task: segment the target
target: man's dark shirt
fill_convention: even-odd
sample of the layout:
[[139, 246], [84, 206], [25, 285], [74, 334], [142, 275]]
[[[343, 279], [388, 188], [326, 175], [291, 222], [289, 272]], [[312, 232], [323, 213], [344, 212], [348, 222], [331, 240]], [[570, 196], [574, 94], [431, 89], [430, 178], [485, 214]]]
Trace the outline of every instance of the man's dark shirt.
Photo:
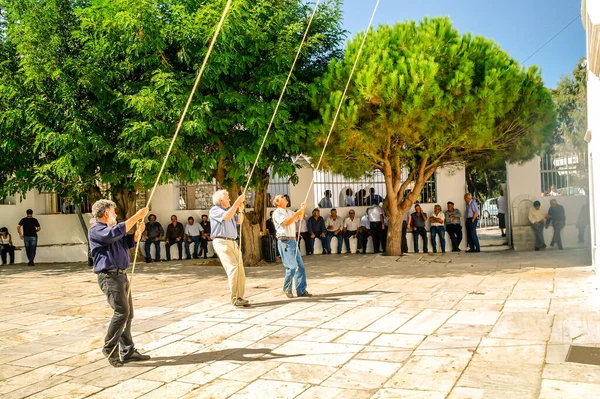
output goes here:
[[32, 217], [25, 217], [20, 220], [19, 225], [20, 226], [22, 226], [23, 230], [23, 236], [33, 237], [37, 237], [37, 232], [36, 228], [40, 227], [40, 225], [37, 219]]
[[128, 235], [125, 229], [125, 223], [123, 222], [111, 227], [102, 222], [97, 221], [88, 231], [88, 236], [91, 254], [93, 261], [95, 273], [110, 269], [128, 269], [130, 261], [128, 250], [135, 246], [133, 235]]
[[156, 221], [146, 222], [146, 228], [145, 233], [149, 238], [153, 238], [160, 237], [164, 234], [164, 231], [160, 223]]
[[326, 228], [325, 223], [323, 217], [319, 216], [317, 220], [313, 217], [310, 218], [307, 223], [307, 228], [308, 232], [315, 235], [315, 236], [319, 236], [324, 233], [326, 233]]
[[412, 226], [415, 227], [419, 228], [420, 227], [425, 227], [425, 221], [423, 213], [420, 214], [422, 215], [419, 215], [415, 212], [414, 211], [411, 215], [412, 221]]
[[270, 235], [276, 235], [276, 229], [273, 221], [272, 218], [268, 218], [266, 222], [266, 227], [269, 232]]
[[566, 218], [564, 208], [562, 205], [557, 205], [556, 209], [551, 207], [549, 208], [548, 215], [552, 218], [546, 223], [551, 224], [549, 223], [563, 225], [566, 223]]
[[377, 194], [370, 194], [366, 199], [366, 204], [369, 205], [377, 205], [382, 202], [383, 202], [383, 198], [379, 195]]
[[211, 233], [211, 226], [209, 221], [208, 220], [205, 222], [201, 221], [200, 224], [204, 231], [209, 237]]
[[171, 242], [176, 242], [176, 238], [180, 238], [180, 241], [183, 241], [184, 235], [184, 227], [182, 223], [179, 222], [178, 221], [174, 227], [172, 223], [168, 224], [166, 235], [166, 239], [170, 241]]

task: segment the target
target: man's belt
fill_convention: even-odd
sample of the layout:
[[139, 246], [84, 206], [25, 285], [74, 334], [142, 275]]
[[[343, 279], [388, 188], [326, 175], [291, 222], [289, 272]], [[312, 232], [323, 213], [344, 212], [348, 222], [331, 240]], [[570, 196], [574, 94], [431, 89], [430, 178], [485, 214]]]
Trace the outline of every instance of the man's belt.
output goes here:
[[233, 241], [236, 241], [236, 239], [228, 237], [221, 236], [217, 236], [213, 238], [217, 239], [221, 239]]
[[100, 273], [109, 274], [126, 274], [126, 273], [125, 269], [111, 268], [113, 269], [107, 269], [100, 271]]
[[294, 237], [281, 236], [283, 237], [277, 237], [278, 240], [283, 241], [289, 241], [297, 239]]

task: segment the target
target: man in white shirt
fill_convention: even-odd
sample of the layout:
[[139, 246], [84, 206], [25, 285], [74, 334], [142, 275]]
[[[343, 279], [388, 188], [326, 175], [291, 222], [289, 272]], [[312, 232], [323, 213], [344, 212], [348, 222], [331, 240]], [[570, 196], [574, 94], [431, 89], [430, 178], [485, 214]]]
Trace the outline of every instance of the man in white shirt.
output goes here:
[[337, 239], [337, 253], [340, 254], [342, 249], [343, 242], [342, 238], [343, 236], [342, 231], [343, 227], [343, 223], [341, 219], [337, 215], [337, 211], [335, 208], [331, 210], [331, 216], [327, 218], [325, 225], [327, 230], [327, 235], [326, 246], [327, 254], [331, 254], [331, 242], [334, 237], [338, 238]]
[[532, 206], [529, 210], [528, 218], [530, 222], [535, 233], [535, 251], [546, 248], [546, 246], [543, 235], [545, 223], [547, 218], [547, 213], [541, 208], [541, 204], [539, 201], [535, 201]]
[[359, 233], [360, 241], [360, 246], [362, 249], [362, 254], [366, 254], [368, 241], [368, 237], [370, 236], [370, 225], [369, 218], [367, 214], [365, 214], [360, 220], [360, 235]]
[[430, 221], [431, 241], [433, 252], [436, 253], [437, 251], [437, 241], [436, 236], [439, 235], [440, 239], [441, 249], [442, 253], [445, 253], [445, 230], [444, 226], [445, 220], [445, 215], [442, 210], [441, 205], [437, 204], [434, 207], [434, 211], [430, 217]]
[[500, 195], [497, 199], [498, 220], [499, 224], [499, 229], [500, 227], [502, 237], [506, 237], [505, 230], [506, 226], [505, 225], [505, 199], [503, 195], [503, 191], [501, 189], [500, 194]]
[[331, 198], [332, 195], [330, 190], [327, 190], [326, 189], [324, 198], [321, 199], [318, 205], [319, 205], [320, 208], [333, 208], [333, 206]]
[[355, 206], [354, 198], [353, 198], [351, 189], [346, 189], [346, 196], [344, 202], [344, 206], [347, 207]]
[[185, 239], [185, 243], [186, 259], [191, 259], [192, 255], [190, 252], [190, 244], [194, 243], [193, 259], [199, 259], [198, 252], [200, 244], [201, 236], [203, 229], [199, 223], [194, 221], [194, 217], [188, 217], [188, 224], [185, 225], [184, 231], [186, 236]]
[[311, 216], [306, 214], [305, 214], [303, 218], [299, 221], [296, 222], [296, 226], [299, 231], [299, 239], [300, 241], [304, 241], [305, 249], [306, 253], [309, 254], [310, 246], [310, 232], [308, 232], [308, 230], [307, 223]]
[[351, 253], [350, 244], [350, 237], [357, 239], [357, 252], [355, 253], [360, 253], [360, 242], [358, 238], [360, 227], [360, 221], [355, 216], [355, 212], [353, 208], [349, 212], [349, 217], [345, 219], [343, 231], [346, 248], [348, 253]]
[[370, 225], [370, 231], [373, 241], [374, 253], [381, 253], [380, 246], [381, 244], [386, 245], [382, 243], [382, 236], [387, 233], [384, 226], [384, 217], [385, 213], [383, 209], [376, 203], [367, 209], [367, 214], [369, 219]]
[[307, 291], [306, 274], [300, 251], [297, 250], [296, 237], [296, 222], [302, 220], [305, 211], [306, 203], [302, 204], [300, 209], [295, 213], [287, 208], [287, 199], [282, 195], [276, 195], [272, 203], [277, 207], [273, 214], [273, 221], [275, 225], [278, 248], [281, 255], [283, 265], [286, 269], [283, 290], [288, 298], [293, 298], [292, 285], [295, 278], [297, 297], [311, 297], [312, 295]]

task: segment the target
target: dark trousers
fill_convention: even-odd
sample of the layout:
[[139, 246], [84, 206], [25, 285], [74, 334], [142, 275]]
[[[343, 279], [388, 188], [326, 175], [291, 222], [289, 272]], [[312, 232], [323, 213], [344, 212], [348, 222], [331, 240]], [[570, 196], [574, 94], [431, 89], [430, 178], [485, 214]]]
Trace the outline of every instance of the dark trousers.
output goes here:
[[467, 218], [466, 221], [467, 239], [467, 243], [471, 251], [480, 252], [480, 246], [477, 234], [477, 230], [476, 230], [478, 222], [478, 218], [473, 221], [472, 222], [472, 218]]
[[363, 229], [359, 234], [360, 247], [362, 248], [362, 253], [365, 254], [367, 250], [368, 238], [370, 235], [370, 230], [366, 229]]
[[183, 244], [181, 240], [179, 241], [170, 241], [169, 243], [165, 243], [166, 254], [166, 258], [168, 261], [171, 260], [171, 246], [176, 245], [177, 245], [178, 253], [178, 259], [181, 260], [182, 258], [182, 250]]
[[445, 252], [445, 246], [446, 242], [445, 237], [445, 230], [443, 226], [431, 226], [430, 230], [431, 232], [431, 240], [432, 248], [433, 252], [437, 252], [437, 236], [439, 235], [440, 239], [440, 243], [442, 252]]
[[452, 250], [455, 251], [460, 251], [460, 245], [462, 241], [463, 235], [462, 231], [462, 227], [461, 225], [453, 224], [448, 224], [447, 226], [446, 224], [446, 229], [450, 238], [452, 246]]
[[325, 252], [327, 252], [327, 242], [328, 244], [327, 236], [323, 237], [315, 235], [315, 237], [311, 238], [309, 238], [310, 246], [310, 254], [314, 253], [314, 243], [317, 238], [319, 238], [321, 241], [324, 253]]
[[200, 239], [201, 251], [200, 255], [204, 254], [204, 258], [206, 258], [208, 254], [208, 238], [203, 238], [202, 235]]
[[312, 254], [312, 252], [310, 240], [310, 233], [306, 232], [302, 232], [301, 234], [300, 232], [300, 240], [304, 242], [306, 254], [308, 255]]
[[131, 324], [133, 317], [133, 306], [131, 292], [127, 297], [127, 291], [129, 286], [129, 282], [126, 274], [116, 274], [98, 273], [98, 282], [101, 289], [106, 296], [109, 304], [114, 311], [112, 318], [109, 324], [107, 333], [105, 338], [104, 349], [105, 354], [110, 353], [117, 344], [119, 344], [121, 358], [127, 358], [134, 352], [134, 344], [131, 332]]
[[188, 236], [191, 241], [186, 241], [185, 246], [186, 255], [187, 259], [191, 259], [190, 246], [193, 242], [194, 244], [193, 258], [197, 258], [198, 256], [199, 247], [200, 241], [200, 236]]
[[553, 230], [553, 237], [551, 243], [551, 247], [555, 244], [557, 245], [559, 249], [563, 248], [562, 244], [561, 231], [563, 227], [564, 229], [565, 223], [561, 222], [561, 223], [552, 222]]
[[24, 236], [24, 244], [26, 252], [26, 255], [28, 259], [28, 264], [33, 264], [36, 254], [38, 236]]
[[343, 234], [340, 230], [336, 236], [333, 232], [327, 232], [327, 250], [330, 254], [331, 252], [331, 243], [334, 236], [337, 240], [337, 253], [340, 254], [342, 250], [343, 242]]
[[[381, 222], [370, 222], [370, 230], [372, 238], [373, 243], [374, 253], [380, 253], [380, 246], [385, 244], [381, 242], [382, 240], [382, 235], [384, 231], [383, 228], [383, 223]], [[387, 231], [384, 232], [387, 233]]]
[[407, 221], [403, 221], [402, 224], [402, 230], [401, 235], [402, 233], [401, 240], [401, 253], [408, 253], [408, 245], [406, 236], [407, 232]]
[[543, 234], [544, 230], [544, 224], [542, 223], [540, 224], [532, 224], [532, 227], [534, 231], [535, 235], [535, 249], [545, 248], [546, 247]]
[[146, 240], [145, 245], [145, 252], [146, 262], [150, 262], [152, 260], [151, 253], [151, 248], [153, 244], [155, 248], [155, 260], [158, 261], [160, 260], [160, 240], [158, 241], [157, 242], [155, 237], [150, 237]]
[[[350, 238], [354, 236], [358, 232], [354, 231], [346, 231], [346, 232], [344, 235], [344, 240], [347, 252], [350, 253], [351, 253], [350, 242]], [[360, 250], [360, 241], [357, 235], [357, 251]]]
[[413, 236], [414, 252], [417, 253], [419, 252], [419, 237], [423, 238], [422, 239], [423, 245], [423, 252], [426, 253], [428, 252], [427, 236], [427, 232], [425, 227], [416, 227], [415, 229], [414, 227], [412, 232]]
[[8, 244], [4, 244], [3, 246], [2, 244], [2, 248], [0, 251], [0, 255], [2, 263], [3, 264], [7, 264], [7, 254], [10, 261], [10, 264], [14, 264], [14, 254], [15, 254], [14, 250], [14, 246]]

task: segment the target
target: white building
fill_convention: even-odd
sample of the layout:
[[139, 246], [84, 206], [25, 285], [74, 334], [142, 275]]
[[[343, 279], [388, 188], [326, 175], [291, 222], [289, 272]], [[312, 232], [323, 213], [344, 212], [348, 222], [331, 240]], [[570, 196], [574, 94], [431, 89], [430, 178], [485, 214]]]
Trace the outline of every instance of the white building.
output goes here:
[[600, 256], [597, 245], [600, 240], [600, 112], [600, 0], [582, 0], [582, 21], [586, 31], [587, 53], [587, 63], [588, 71], [587, 78], [588, 110], [588, 130], [585, 137], [588, 143], [589, 165], [589, 174], [591, 225], [592, 260], [598, 274], [598, 265], [600, 261]]

